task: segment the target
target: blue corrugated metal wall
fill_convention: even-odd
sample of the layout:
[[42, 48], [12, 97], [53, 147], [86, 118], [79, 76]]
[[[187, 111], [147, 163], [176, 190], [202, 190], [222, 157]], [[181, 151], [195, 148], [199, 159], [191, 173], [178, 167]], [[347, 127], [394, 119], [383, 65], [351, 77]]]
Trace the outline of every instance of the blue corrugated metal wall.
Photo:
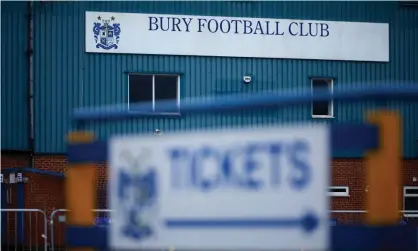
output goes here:
[[[390, 85], [392, 80], [411, 80], [418, 81], [418, 72], [415, 64], [418, 59], [418, 17], [417, 10], [399, 8], [397, 2], [243, 2], [154, 2], [37, 2], [34, 9], [35, 13], [35, 144], [36, 152], [57, 153], [65, 151], [65, 134], [70, 127], [69, 116], [73, 108], [126, 102], [128, 98], [128, 87], [126, 71], [137, 72], [181, 73], [181, 97], [201, 97], [206, 95], [225, 94], [233, 92], [246, 93], [263, 90], [291, 89], [298, 91], [310, 87], [309, 76], [323, 76], [336, 78], [335, 86], [352, 86], [367, 82], [384, 80]], [[390, 23], [390, 63], [379, 63], [268, 59], [255, 59], [148, 55], [86, 54], [84, 50], [85, 36], [84, 11], [140, 12], [148, 13], [283, 18], [347, 21], [380, 22]], [[165, 132], [205, 127], [243, 125], [259, 123], [273, 123], [300, 120], [310, 120], [310, 107], [297, 106], [274, 111], [243, 112], [239, 114], [217, 115], [201, 115], [185, 118], [144, 118], [128, 122], [115, 122], [92, 126], [99, 135], [104, 137], [114, 133], [129, 133], [133, 132], [150, 133], [157, 127]], [[404, 102], [390, 102], [389, 106], [400, 108], [404, 116], [404, 152], [407, 157], [416, 156], [418, 150], [415, 141], [418, 137], [418, 105]], [[363, 120], [365, 108], [375, 107], [374, 101], [364, 102], [335, 104], [335, 119], [323, 121], [327, 123]], [[252, 85], [242, 85], [242, 76], [246, 74], [251, 74], [254, 80]]]
[[28, 129], [27, 96], [27, 61], [26, 57], [27, 31], [27, 23], [26, 19], [27, 7], [27, 2], [7, 2], [1, 1], [1, 85], [1, 149], [28, 150]]

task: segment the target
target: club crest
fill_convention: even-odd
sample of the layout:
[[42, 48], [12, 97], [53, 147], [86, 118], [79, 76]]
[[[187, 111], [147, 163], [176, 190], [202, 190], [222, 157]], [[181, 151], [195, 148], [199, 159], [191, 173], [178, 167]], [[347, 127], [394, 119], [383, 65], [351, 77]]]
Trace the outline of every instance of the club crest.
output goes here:
[[157, 176], [154, 168], [151, 168], [145, 164], [146, 158], [144, 154], [140, 154], [139, 156], [134, 156], [127, 152], [122, 153], [122, 154], [128, 164], [128, 169], [121, 169], [116, 177], [118, 180], [118, 204], [119, 210], [125, 212], [124, 217], [122, 231], [120, 234], [128, 238], [138, 240], [148, 238], [154, 235], [153, 226], [157, 211], [157, 190], [156, 188]]
[[114, 49], [118, 49], [118, 45], [121, 31], [120, 24], [116, 22], [116, 18], [113, 16], [108, 19], [103, 17], [99, 16], [97, 18], [98, 22], [94, 22], [93, 30], [96, 48], [101, 48], [107, 50]]

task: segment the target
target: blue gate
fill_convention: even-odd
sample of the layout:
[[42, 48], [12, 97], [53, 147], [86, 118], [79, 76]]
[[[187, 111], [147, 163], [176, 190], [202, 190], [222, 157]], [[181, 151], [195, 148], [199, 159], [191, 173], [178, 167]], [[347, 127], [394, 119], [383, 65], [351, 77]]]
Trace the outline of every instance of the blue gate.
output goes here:
[[[363, 250], [417, 250], [417, 228], [409, 226], [400, 226], [399, 203], [396, 191], [400, 190], [401, 182], [400, 178], [401, 150], [400, 143], [401, 133], [400, 116], [397, 111], [389, 111], [385, 109], [385, 101], [391, 99], [418, 101], [418, 86], [414, 85], [396, 88], [389, 88], [385, 87], [342, 90], [336, 90], [331, 94], [327, 93], [319, 94], [313, 97], [310, 92], [300, 95], [287, 95], [270, 93], [256, 94], [244, 97], [239, 96], [219, 97], [199, 102], [193, 102], [183, 105], [180, 111], [182, 116], [205, 112], [232, 112], [241, 110], [275, 108], [291, 105], [308, 104], [313, 101], [323, 101], [334, 100], [355, 101], [367, 99], [383, 101], [380, 109], [371, 112], [367, 121], [357, 124], [330, 124], [332, 151], [358, 151], [364, 153], [367, 172], [367, 179], [369, 183], [367, 225], [333, 226], [332, 231], [331, 244], [332, 250], [358, 251]], [[77, 110], [73, 116], [78, 130], [69, 134], [68, 158], [70, 165], [67, 175], [67, 205], [71, 212], [68, 216], [67, 243], [68, 247], [88, 247], [100, 249], [108, 249], [108, 228], [98, 227], [93, 226], [94, 216], [91, 210], [94, 206], [95, 191], [92, 185], [94, 172], [94, 163], [99, 163], [107, 160], [108, 155], [107, 142], [95, 140], [93, 133], [82, 131], [88, 121], [99, 120], [126, 119], [144, 115], [144, 111], [140, 113], [118, 108], [104, 108], [102, 109], [87, 109]], [[165, 102], [160, 105], [169, 110], [172, 102]], [[143, 111], [149, 106], [142, 104], [137, 105]], [[77, 196], [81, 190], [84, 197]], [[382, 173], [382, 166], [386, 168]]]

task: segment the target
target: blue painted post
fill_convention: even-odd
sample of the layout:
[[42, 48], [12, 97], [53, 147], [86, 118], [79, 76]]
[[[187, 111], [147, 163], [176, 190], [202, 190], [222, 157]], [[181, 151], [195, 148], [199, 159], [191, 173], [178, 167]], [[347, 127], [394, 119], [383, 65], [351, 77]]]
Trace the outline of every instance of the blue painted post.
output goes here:
[[[96, 196], [96, 186], [94, 185], [95, 165], [89, 161], [82, 163], [74, 163], [69, 159], [69, 168], [66, 172], [66, 178], [65, 182], [66, 188], [66, 204], [69, 211], [67, 214], [66, 222], [70, 225], [77, 226], [92, 227], [95, 218], [95, 214], [92, 210], [95, 208]], [[93, 142], [95, 137], [93, 133], [87, 132], [80, 132], [77, 131], [69, 133], [68, 138], [70, 145], [74, 145]], [[73, 251], [93, 251], [93, 248], [89, 248], [85, 246], [83, 247], [72, 247], [67, 249]], [[71, 243], [67, 241], [69, 247]], [[67, 232], [67, 239], [68, 241], [68, 230]]]

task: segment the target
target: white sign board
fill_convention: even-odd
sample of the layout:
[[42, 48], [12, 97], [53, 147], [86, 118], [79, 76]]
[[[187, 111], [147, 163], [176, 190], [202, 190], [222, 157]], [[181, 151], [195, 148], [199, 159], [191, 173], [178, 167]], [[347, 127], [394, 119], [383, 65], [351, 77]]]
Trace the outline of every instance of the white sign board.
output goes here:
[[243, 129], [181, 134], [147, 137], [141, 136], [113, 138], [110, 143], [110, 163], [111, 167], [110, 190], [110, 205], [113, 210], [110, 228], [110, 248], [119, 249], [156, 249], [173, 247], [177, 249], [206, 250], [244, 249], [249, 250], [301, 250], [327, 250], [329, 243], [328, 191], [330, 176], [329, 133], [326, 126], [313, 126], [315, 127]]
[[310, 59], [325, 60], [366, 61], [389, 62], [389, 24], [383, 23], [372, 23], [279, 19], [206, 16], [119, 13], [99, 12], [86, 12], [86, 52], [101, 53], [145, 54], [168, 55], [208, 56], [231, 57]]

